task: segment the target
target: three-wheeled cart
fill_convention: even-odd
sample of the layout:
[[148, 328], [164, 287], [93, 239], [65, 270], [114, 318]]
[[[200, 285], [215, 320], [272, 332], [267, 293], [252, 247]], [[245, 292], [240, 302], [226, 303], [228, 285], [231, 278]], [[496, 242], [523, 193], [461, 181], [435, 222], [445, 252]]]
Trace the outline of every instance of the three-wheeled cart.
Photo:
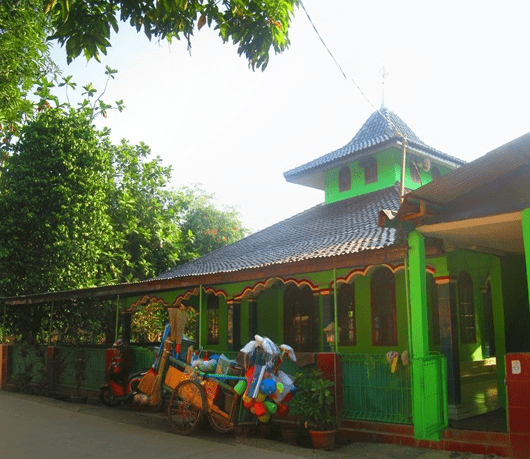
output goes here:
[[176, 432], [181, 435], [188, 435], [198, 427], [206, 415], [210, 424], [216, 431], [223, 433], [230, 431], [237, 425], [241, 425], [250, 422], [245, 418], [249, 415], [241, 406], [241, 398], [233, 387], [239, 380], [245, 380], [242, 367], [239, 375], [212, 374], [202, 372], [182, 361], [169, 357], [163, 381], [163, 389], [171, 394], [168, 409], [169, 420]]

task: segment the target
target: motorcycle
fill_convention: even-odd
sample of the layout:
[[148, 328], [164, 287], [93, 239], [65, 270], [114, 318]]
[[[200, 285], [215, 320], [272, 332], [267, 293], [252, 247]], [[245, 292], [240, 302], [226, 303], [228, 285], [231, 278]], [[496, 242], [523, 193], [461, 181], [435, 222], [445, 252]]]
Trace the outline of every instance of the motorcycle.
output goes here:
[[112, 348], [117, 350], [118, 354], [113, 357], [106, 373], [105, 381], [100, 387], [99, 398], [103, 405], [110, 407], [115, 407], [122, 404], [135, 402], [141, 404], [145, 403], [141, 396], [149, 397], [138, 389], [139, 384], [146, 372], [137, 372], [130, 374], [128, 372], [128, 366], [126, 362], [125, 355], [127, 348], [127, 343], [123, 339], [119, 339], [113, 344]]

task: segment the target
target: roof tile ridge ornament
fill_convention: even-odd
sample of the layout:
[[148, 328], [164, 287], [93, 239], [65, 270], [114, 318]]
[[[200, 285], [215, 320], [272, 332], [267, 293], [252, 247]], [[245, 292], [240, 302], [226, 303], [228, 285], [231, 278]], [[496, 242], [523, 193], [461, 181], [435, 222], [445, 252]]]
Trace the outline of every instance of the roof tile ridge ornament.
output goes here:
[[386, 122], [387, 126], [385, 128], [384, 133], [391, 138], [395, 137], [399, 137], [403, 138], [405, 136], [399, 130], [395, 124], [391, 119], [391, 112], [387, 107], [385, 103], [385, 84], [389, 74], [384, 65], [379, 72], [381, 76], [381, 103], [380, 107], [378, 111]]

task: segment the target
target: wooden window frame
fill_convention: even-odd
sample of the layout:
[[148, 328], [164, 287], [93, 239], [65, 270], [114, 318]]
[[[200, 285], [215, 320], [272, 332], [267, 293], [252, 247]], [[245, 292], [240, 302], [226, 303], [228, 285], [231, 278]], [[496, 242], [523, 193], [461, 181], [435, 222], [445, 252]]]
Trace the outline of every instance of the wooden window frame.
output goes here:
[[417, 184], [421, 184], [421, 174], [419, 169], [418, 162], [415, 157], [411, 157], [409, 163], [410, 178], [412, 182]]
[[341, 284], [338, 290], [338, 321], [340, 329], [339, 338], [339, 344], [343, 346], [354, 346], [357, 344], [356, 340], [357, 336], [356, 329], [355, 289], [354, 284]]
[[219, 324], [220, 320], [219, 307], [219, 297], [213, 294], [208, 294], [207, 299], [207, 344], [219, 344]]
[[431, 174], [432, 180], [436, 180], [440, 178], [441, 176], [439, 169], [435, 166], [432, 166], [431, 170]]
[[315, 311], [313, 293], [309, 287], [305, 286], [299, 287], [289, 283], [285, 288], [283, 297], [284, 313], [284, 341], [289, 343], [296, 352], [314, 352], [318, 350], [316, 347], [319, 340], [319, 336], [316, 327], [316, 322], [318, 318]]
[[460, 340], [462, 344], [472, 344], [476, 343], [476, 317], [474, 303], [474, 294], [473, 281], [471, 276], [467, 271], [462, 271], [459, 276], [457, 281], [458, 291], [459, 318], [460, 336]]
[[344, 166], [340, 168], [339, 175], [339, 192], [343, 192], [351, 190], [352, 183], [351, 182], [351, 170], [349, 166]]
[[367, 158], [363, 158], [359, 163], [360, 167], [364, 168], [364, 183], [367, 184], [376, 183], [378, 180], [378, 175], [377, 160], [373, 157], [369, 157]]
[[371, 293], [372, 327], [372, 344], [375, 346], [398, 346], [396, 301], [395, 288], [395, 277], [391, 270], [382, 266], [376, 270], [373, 274], [370, 281]]

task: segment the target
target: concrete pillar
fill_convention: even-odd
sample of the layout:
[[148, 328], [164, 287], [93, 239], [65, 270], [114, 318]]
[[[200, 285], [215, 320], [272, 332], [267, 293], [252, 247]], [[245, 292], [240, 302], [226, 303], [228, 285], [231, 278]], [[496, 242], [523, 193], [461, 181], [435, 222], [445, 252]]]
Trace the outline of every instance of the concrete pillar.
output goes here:
[[438, 440], [445, 425], [447, 401], [445, 399], [446, 390], [445, 381], [445, 363], [435, 356], [430, 356], [428, 333], [427, 307], [425, 245], [423, 236], [416, 231], [409, 233], [408, 240], [409, 248], [408, 253], [409, 287], [411, 331], [410, 342], [412, 357], [413, 414], [414, 433], [415, 439]]
[[426, 274], [425, 248], [424, 239], [420, 233], [415, 231], [409, 234], [409, 287], [411, 318], [411, 335], [410, 339], [413, 358], [419, 358], [430, 355], [428, 333], [427, 297], [426, 290], [427, 281]]
[[0, 344], [0, 389], [3, 389], [6, 383], [8, 375], [8, 360], [9, 344]]

